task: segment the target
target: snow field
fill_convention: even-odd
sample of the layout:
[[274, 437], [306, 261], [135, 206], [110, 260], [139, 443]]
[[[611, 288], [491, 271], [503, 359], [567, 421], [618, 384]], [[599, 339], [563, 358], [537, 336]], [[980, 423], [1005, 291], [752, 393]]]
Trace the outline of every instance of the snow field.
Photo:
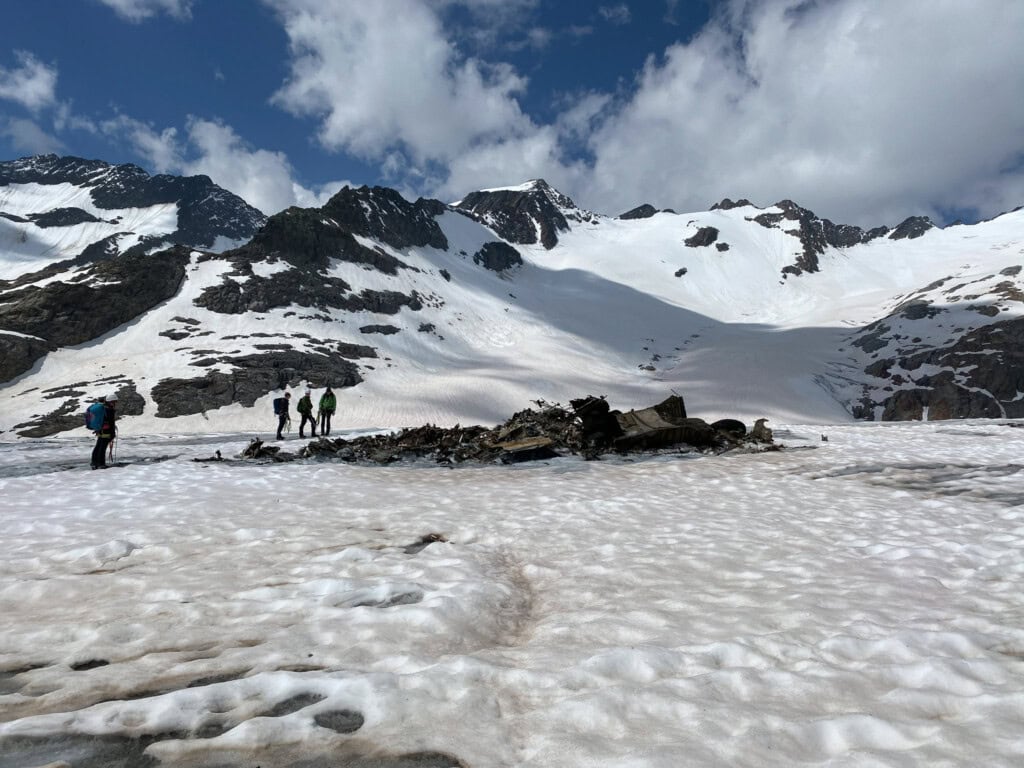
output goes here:
[[[1020, 455], [1024, 432], [1007, 423], [957, 423], [781, 427], [775, 434], [790, 450], [769, 454], [586, 462], [569, 459], [509, 468], [363, 467], [314, 462], [284, 465], [196, 464], [189, 459], [241, 450], [241, 437], [124, 439], [120, 456], [135, 463], [101, 474], [72, 470], [30, 475], [86, 462], [88, 441], [67, 439], [0, 445], [0, 485], [5, 521], [0, 562], [0, 740], [34, 736], [61, 760], [60, 744], [76, 734], [119, 736], [175, 733], [148, 749], [171, 765], [287, 765], [285, 756], [333, 754], [367, 744], [399, 753], [426, 750], [453, 754], [467, 766], [745, 766], [823, 764], [834, 766], [1016, 766], [1024, 755], [1024, 602], [1019, 589], [1024, 526]], [[364, 721], [350, 736], [317, 724], [317, 716], [355, 711]], [[429, 532], [448, 538], [420, 549], [412, 545]]]

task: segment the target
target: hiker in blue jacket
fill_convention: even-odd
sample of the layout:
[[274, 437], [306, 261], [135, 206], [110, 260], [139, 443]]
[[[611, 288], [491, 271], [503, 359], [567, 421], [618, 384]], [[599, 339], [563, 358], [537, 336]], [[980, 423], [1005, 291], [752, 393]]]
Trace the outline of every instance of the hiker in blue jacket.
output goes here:
[[116, 405], [118, 398], [116, 393], [101, 399], [104, 405], [102, 424], [95, 432], [97, 436], [97, 441], [93, 450], [91, 460], [91, 469], [107, 469], [106, 456], [108, 447], [116, 438]]

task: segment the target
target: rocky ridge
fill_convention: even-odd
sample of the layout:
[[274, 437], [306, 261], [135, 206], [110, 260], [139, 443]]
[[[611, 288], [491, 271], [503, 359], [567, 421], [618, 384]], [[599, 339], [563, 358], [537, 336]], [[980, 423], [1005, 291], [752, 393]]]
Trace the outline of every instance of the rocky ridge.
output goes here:
[[559, 233], [569, 231], [572, 222], [578, 223], [595, 221], [595, 215], [581, 209], [567, 196], [554, 189], [544, 179], [538, 179], [516, 188], [476, 191], [454, 204], [455, 208], [466, 213], [488, 226], [509, 243], [528, 245], [539, 243], [549, 250], [557, 246]]
[[[55, 185], [69, 184], [89, 190], [92, 205], [104, 211], [111, 211], [115, 219], [118, 210], [174, 203], [178, 205], [177, 228], [149, 241], [209, 248], [221, 237], [236, 241], [249, 239], [266, 221], [266, 216], [236, 195], [214, 184], [210, 178], [203, 175], [184, 177], [163, 174], [152, 176], [134, 164], [113, 165], [102, 161], [50, 154], [0, 163], [0, 188], [21, 184]], [[0, 213], [12, 221], [28, 221], [40, 227], [71, 226], [85, 222], [99, 222], [98, 216], [78, 208], [57, 208], [22, 216]]]
[[[269, 392], [305, 384], [343, 389], [358, 386], [381, 370], [409, 364], [410, 350], [429, 349], [438, 360], [473, 359], [475, 338], [489, 345], [508, 343], [503, 311], [467, 335], [459, 330], [468, 296], [501, 301], [512, 318], [526, 284], [540, 291], [557, 273], [543, 273], [543, 255], [563, 246], [563, 235], [583, 225], [588, 239], [600, 239], [608, 220], [580, 208], [540, 179], [515, 188], [474, 192], [453, 206], [429, 199], [410, 201], [384, 187], [344, 188], [320, 209], [291, 208], [267, 219], [244, 245], [219, 253], [180, 247], [154, 252], [141, 247], [124, 249], [117, 234], [95, 241], [76, 257], [0, 282], [0, 381], [11, 381], [18, 395], [39, 399], [13, 427], [21, 434], [37, 436], [79, 426], [77, 411], [96, 390], [117, 387], [132, 409], [164, 419], [212, 414], [227, 406], [255, 407]], [[879, 320], [850, 334], [851, 366], [833, 389], [856, 417], [889, 419], [1018, 414], [1020, 322], [1020, 266], [989, 274], [950, 276], [905, 296]], [[748, 202], [725, 199], [712, 210], [737, 212], [728, 219], [697, 214], [687, 221], [645, 204], [622, 215], [615, 233], [624, 245], [617, 258], [630, 262], [629, 237], [649, 226], [674, 235], [684, 266], [669, 262], [682, 292], [709, 270], [741, 269], [747, 253], [729, 253], [718, 226], [743, 241], [757, 241], [756, 232], [774, 228], [795, 239], [794, 263], [779, 248], [782, 277], [804, 285], [835, 260], [820, 263], [817, 256], [885, 240], [892, 243], [919, 238], [934, 228], [926, 219], [910, 218], [894, 230], [838, 226], [787, 200], [761, 211]], [[33, 212], [9, 213], [0, 222], [44, 229], [90, 225], [90, 219], [104, 217], [98, 201], [122, 204], [128, 191], [152, 178], [139, 168], [50, 156], [8, 165], [5, 184], [88, 184], [95, 207], [87, 211], [57, 204]], [[90, 342], [116, 349], [118, 332], [155, 316], [163, 318], [151, 333], [152, 352], [173, 361], [158, 382], [139, 373], [92, 370], [64, 380], [34, 377], [46, 355]], [[681, 360], [699, 334], [696, 326], [672, 342], [644, 338], [631, 353], [645, 355], [638, 375], [661, 375]], [[521, 313], [529, 322], [547, 316], [539, 293]], [[594, 283], [556, 295], [590, 302]], [[137, 200], [163, 199], [152, 189]], [[630, 305], [642, 319], [646, 304]], [[569, 323], [572, 334], [590, 333]], [[458, 294], [460, 310], [448, 304]], [[559, 310], [571, 318], [572, 305]], [[533, 276], [518, 286], [520, 274]]]

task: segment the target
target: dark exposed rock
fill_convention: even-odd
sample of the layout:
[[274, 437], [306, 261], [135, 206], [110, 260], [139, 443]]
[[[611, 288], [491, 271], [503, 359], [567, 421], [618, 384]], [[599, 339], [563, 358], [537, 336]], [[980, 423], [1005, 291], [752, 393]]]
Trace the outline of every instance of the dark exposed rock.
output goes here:
[[391, 325], [368, 325], [360, 327], [360, 333], [369, 334], [374, 334], [391, 335], [399, 333], [400, 329]]
[[983, 326], [962, 335], [952, 344], [943, 348], [922, 350], [876, 362], [866, 370], [870, 374], [884, 379], [891, 378], [891, 368], [901, 368], [908, 384], [879, 400], [867, 395], [852, 412], [858, 418], [875, 418], [875, 410], [881, 408], [880, 420], [915, 420], [923, 418], [926, 407], [928, 420], [968, 418], [1024, 418], [1024, 400], [1019, 399], [1019, 392], [1024, 391], [1024, 317]]
[[679, 269], [674, 272], [675, 277], [680, 277], [686, 274], [687, 274], [688, 270], [686, 267], [683, 267]]
[[55, 209], [39, 214], [31, 214], [27, 217], [37, 226], [43, 228], [69, 226], [85, 223], [91, 223], [100, 222], [100, 219], [79, 208], [72, 207]]
[[39, 356], [56, 347], [78, 344], [98, 337], [131, 320], [173, 296], [183, 282], [189, 249], [176, 248], [149, 256], [125, 256], [92, 265], [81, 282], [51, 282], [43, 286], [32, 286], [0, 293], [0, 328], [37, 337], [41, 341], [13, 341], [16, 337], [0, 334], [0, 349], [11, 352], [0, 366], [6, 380], [29, 369]]
[[889, 239], [899, 240], [900, 239], [912, 239], [920, 237], [925, 234], [928, 230], [934, 228], [934, 225], [928, 217], [924, 216], [913, 216], [906, 219], [900, 224], [888, 235]]
[[[330, 267], [332, 259], [369, 266], [385, 274], [394, 275], [401, 269], [409, 268], [404, 262], [380, 248], [372, 248], [360, 243], [353, 232], [343, 228], [320, 209], [305, 209], [293, 207], [273, 216], [251, 241], [244, 246], [228, 253], [227, 257], [238, 265], [241, 274], [251, 274], [250, 264], [259, 261], [283, 260], [303, 272], [322, 272]], [[286, 272], [273, 275], [274, 279], [281, 278]]]
[[897, 309], [897, 312], [905, 318], [912, 320], [916, 320], [933, 317], [947, 311], [942, 307], [933, 305], [930, 301], [917, 299], [906, 303]]
[[176, 341], [190, 337], [191, 333], [187, 331], [173, 330], [160, 331], [158, 335], [169, 338]]
[[395, 190], [389, 188], [364, 186], [357, 189], [345, 186], [320, 209], [320, 213], [332, 220], [344, 231], [374, 239], [398, 249], [429, 246], [442, 250], [448, 250], [447, 239], [435, 219], [447, 210], [445, 205], [437, 200], [420, 198], [414, 203], [409, 203]]
[[564, 210], [580, 218], [579, 210], [569, 198], [559, 193], [542, 180], [536, 180], [529, 189], [481, 191], [471, 193], [458, 203], [456, 208], [489, 225], [506, 241], [519, 244], [535, 244], [538, 240], [538, 227], [540, 231], [539, 240], [546, 249], [552, 249], [558, 242], [558, 233], [570, 229]]
[[659, 211], [650, 204], [643, 204], [622, 214], [617, 218], [625, 220], [644, 219], [654, 216]]
[[336, 390], [356, 385], [362, 381], [356, 365], [337, 356], [293, 351], [283, 351], [226, 358], [219, 362], [229, 363], [235, 368], [230, 374], [212, 370], [203, 377], [188, 379], [165, 379], [152, 388], [152, 396], [157, 405], [156, 417], [165, 418], [201, 413], [235, 403], [250, 407], [261, 397], [275, 390], [298, 386], [304, 380], [318, 387], [329, 385]]
[[685, 245], [689, 247], [702, 247], [712, 245], [717, 239], [720, 231], [714, 227], [707, 226], [699, 228], [697, 232], [692, 236], [684, 240]]
[[516, 249], [506, 243], [495, 241], [485, 243], [473, 257], [474, 263], [479, 264], [485, 268], [496, 272], [500, 272], [523, 264], [522, 257]]
[[878, 321], [865, 327], [865, 332], [858, 336], [852, 343], [853, 345], [861, 348], [866, 352], [874, 352], [888, 345], [890, 340], [885, 336], [891, 331], [890, 327]]
[[119, 417], [140, 415], [144, 412], [145, 400], [136, 390], [134, 382], [122, 379], [117, 383], [103, 382], [83, 383], [78, 386], [88, 386], [95, 390], [90, 397], [85, 397], [83, 392], [72, 391], [58, 408], [40, 417], [15, 425], [14, 429], [19, 436], [34, 438], [44, 437], [84, 426], [84, 409], [100, 394], [116, 393], [118, 397], [117, 413]]
[[[19, 336], [0, 332], [0, 382], [9, 380], [31, 369], [35, 362], [49, 352], [57, 348], [55, 344], [50, 343], [45, 340], [31, 337]], [[0, 307], [0, 317], [2, 317], [2, 307]]]
[[724, 242], [720, 242], [715, 245], [716, 249], [720, 252], [727, 252], [730, 248], [729, 244]]
[[253, 276], [242, 283], [228, 279], [219, 285], [209, 287], [194, 301], [195, 305], [226, 314], [241, 314], [247, 312], [265, 312], [275, 308], [296, 305], [321, 309], [334, 308], [352, 312], [365, 311], [392, 315], [396, 314], [404, 307], [417, 311], [422, 308], [421, 300], [415, 292], [409, 295], [391, 291], [365, 290], [358, 294], [350, 294], [350, 286], [343, 280], [304, 270], [289, 270], [269, 277]]
[[728, 198], [724, 198], [723, 200], [711, 206], [710, 210], [729, 210], [734, 208], [752, 206], [752, 203], [748, 200], [744, 198], [734, 201]]
[[[834, 223], [827, 219], [820, 219], [811, 211], [801, 207], [789, 199], [774, 204], [781, 212], [768, 212], [757, 215], [752, 220], [768, 228], [780, 228], [801, 240], [803, 251], [794, 264], [783, 267], [783, 275], [799, 275], [805, 272], [812, 273], [819, 271], [818, 256], [825, 252], [826, 247], [847, 248], [864, 243], [888, 233], [888, 228], [883, 226], [865, 232], [859, 227]], [[896, 231], [904, 230], [900, 237], [918, 237], [925, 230], [933, 226], [926, 218], [915, 217], [904, 222], [889, 237], [896, 237]], [[796, 227], [789, 226], [786, 222], [794, 222]]]

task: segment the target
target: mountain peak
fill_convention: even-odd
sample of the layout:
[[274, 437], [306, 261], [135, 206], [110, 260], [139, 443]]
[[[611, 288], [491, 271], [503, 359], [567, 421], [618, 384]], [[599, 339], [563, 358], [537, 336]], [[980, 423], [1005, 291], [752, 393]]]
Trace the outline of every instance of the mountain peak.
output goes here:
[[571, 198], [555, 189], [543, 179], [534, 179], [516, 186], [485, 189], [471, 193], [462, 200], [454, 204], [455, 208], [467, 214], [490, 227], [507, 241], [519, 244], [533, 244], [539, 242], [547, 249], [553, 248], [558, 242], [558, 233], [571, 230], [569, 221], [585, 222], [594, 220], [594, 215], [579, 208]]

